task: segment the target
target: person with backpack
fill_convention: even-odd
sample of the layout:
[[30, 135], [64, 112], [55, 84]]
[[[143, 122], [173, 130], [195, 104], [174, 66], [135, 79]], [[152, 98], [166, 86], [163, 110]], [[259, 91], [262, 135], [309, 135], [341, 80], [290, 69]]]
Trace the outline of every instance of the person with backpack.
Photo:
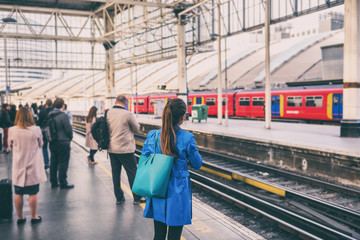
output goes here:
[[[45, 108], [43, 108], [40, 112], [38, 116], [38, 120], [37, 125], [42, 129], [44, 128], [44, 124], [45, 120], [50, 112], [53, 110], [52, 105], [52, 101], [51, 99], [47, 99], [45, 104]], [[44, 141], [44, 143], [42, 149], [43, 156], [44, 162], [44, 166], [45, 170], [49, 168], [50, 168], [49, 160], [48, 145], [49, 145], [47, 141]]]
[[58, 97], [54, 102], [53, 106], [54, 108], [49, 114], [45, 122], [45, 129], [49, 129], [49, 133], [51, 138], [49, 139], [50, 143], [51, 160], [50, 163], [50, 176], [51, 188], [56, 188], [60, 185], [60, 189], [69, 189], [74, 188], [74, 184], [69, 184], [67, 180], [67, 172], [69, 164], [70, 156], [70, 143], [73, 137], [72, 127], [70, 124], [69, 119], [66, 115], [61, 109], [63, 108], [64, 104], [64, 100]]
[[91, 132], [91, 129], [93, 125], [96, 121], [96, 117], [97, 111], [98, 109], [94, 106], [93, 105], [90, 109], [88, 114], [85, 119], [86, 125], [86, 133], [85, 146], [89, 148], [90, 150], [90, 154], [88, 157], [88, 163], [92, 165], [98, 163], [94, 160], [94, 156], [97, 151], [98, 147], [98, 145], [96, 141], [94, 139]]
[[34, 125], [34, 121], [30, 110], [26, 108], [20, 108], [16, 115], [15, 122], [15, 126], [9, 129], [9, 143], [12, 149], [13, 154], [12, 169], [12, 180], [15, 187], [15, 207], [18, 218], [17, 224], [25, 224], [26, 219], [23, 215], [23, 201], [24, 203], [23, 195], [29, 195], [29, 203], [31, 215], [31, 223], [33, 224], [40, 223], [42, 219], [37, 214], [37, 194], [39, 191], [39, 184], [46, 181], [46, 176], [43, 162], [40, 155], [40, 149], [43, 143], [42, 134], [40, 128]]
[[[142, 149], [142, 155], [149, 156], [155, 153], [155, 144], [159, 144], [162, 149], [156, 148], [156, 152], [175, 157], [171, 171], [167, 189], [167, 194], [165, 198], [147, 198], [146, 204], [143, 216], [147, 218], [154, 218], [154, 240], [165, 240], [167, 233], [170, 240], [180, 240], [183, 227], [185, 225], [191, 224], [192, 214], [191, 185], [187, 159], [193, 169], [199, 169], [202, 164], [202, 159], [198, 151], [194, 136], [192, 133], [182, 130], [179, 126], [185, 121], [186, 115], [186, 106], [183, 100], [177, 98], [169, 100], [163, 111], [162, 118], [162, 126], [161, 130], [151, 130], [148, 134]], [[156, 141], [158, 133], [160, 136], [160, 144]]]
[[[116, 99], [115, 104], [112, 108], [105, 113], [110, 135], [110, 142], [108, 150], [111, 162], [112, 176], [115, 196], [117, 205], [122, 204], [125, 200], [124, 193], [121, 188], [120, 181], [121, 168], [124, 167], [127, 174], [130, 187], [132, 187], [134, 180], [137, 168], [136, 162], [134, 154], [136, 148], [134, 134], [139, 131], [140, 125], [136, 120], [133, 113], [126, 110], [127, 100], [124, 95], [118, 95]], [[134, 204], [138, 204], [145, 201], [145, 198], [133, 193]]]

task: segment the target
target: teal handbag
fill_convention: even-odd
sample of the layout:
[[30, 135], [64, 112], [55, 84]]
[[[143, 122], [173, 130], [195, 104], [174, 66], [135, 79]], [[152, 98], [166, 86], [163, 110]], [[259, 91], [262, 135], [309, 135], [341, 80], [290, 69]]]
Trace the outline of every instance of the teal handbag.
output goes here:
[[151, 154], [149, 157], [141, 155], [140, 157], [138, 166], [134, 182], [132, 188], [132, 192], [145, 197], [164, 198], [166, 197], [167, 189], [171, 171], [174, 160], [174, 157], [162, 154], [156, 154], [156, 146], [161, 150], [158, 140], [159, 132], [158, 130], [156, 134], [154, 154]]

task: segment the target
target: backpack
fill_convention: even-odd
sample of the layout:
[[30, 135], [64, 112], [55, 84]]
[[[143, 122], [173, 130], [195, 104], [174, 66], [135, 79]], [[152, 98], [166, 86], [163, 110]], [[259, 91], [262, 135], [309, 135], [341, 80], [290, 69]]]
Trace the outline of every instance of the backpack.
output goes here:
[[44, 143], [51, 142], [53, 142], [57, 140], [57, 129], [55, 119], [54, 119], [56, 115], [60, 114], [61, 113], [58, 113], [54, 114], [48, 115], [44, 121], [42, 131], [43, 139]]
[[91, 128], [91, 133], [95, 141], [97, 142], [99, 151], [106, 150], [109, 148], [110, 138], [109, 134], [109, 130], [107, 122], [107, 114], [108, 110], [105, 111], [105, 116], [103, 117], [98, 118]]

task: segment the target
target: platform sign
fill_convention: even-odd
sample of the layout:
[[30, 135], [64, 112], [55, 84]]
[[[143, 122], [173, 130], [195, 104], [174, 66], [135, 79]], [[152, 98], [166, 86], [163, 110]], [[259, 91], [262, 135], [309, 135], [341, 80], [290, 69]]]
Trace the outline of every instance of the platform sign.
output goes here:
[[6, 86], [6, 90], [10, 91], [10, 86]]

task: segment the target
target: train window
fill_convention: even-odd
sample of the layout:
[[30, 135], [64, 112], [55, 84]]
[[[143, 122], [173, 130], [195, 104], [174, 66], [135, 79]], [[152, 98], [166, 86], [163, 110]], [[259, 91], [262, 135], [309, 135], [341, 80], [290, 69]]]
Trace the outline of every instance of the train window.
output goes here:
[[302, 105], [302, 97], [298, 96], [290, 96], [292, 97], [287, 97], [287, 106], [290, 107], [301, 107]]
[[214, 106], [215, 104], [215, 98], [207, 98], [206, 101], [206, 105], [210, 106]]
[[321, 96], [308, 96], [307, 95], [306, 100], [305, 106], [308, 107], [322, 107], [323, 103], [323, 97]]
[[242, 106], [249, 106], [250, 104], [250, 98], [246, 97], [247, 98], [240, 98], [239, 101], [239, 105]]
[[338, 105], [338, 97], [334, 97], [334, 105]]
[[253, 104], [253, 106], [263, 106], [264, 104], [264, 98], [262, 97], [254, 97], [252, 98]]
[[155, 101], [156, 100], [152, 99], [150, 101], [150, 105], [153, 106]]
[[192, 99], [188, 99], [188, 105], [191, 106], [192, 104]]
[[144, 99], [139, 99], [138, 101], [139, 105], [144, 105]]
[[[277, 98], [276, 105], [280, 105], [280, 100], [281, 99]], [[274, 99], [272, 99], [271, 104], [274, 105], [275, 105], [275, 103]]]
[[222, 100], [222, 106], [226, 106], [226, 99], [224, 97]]

